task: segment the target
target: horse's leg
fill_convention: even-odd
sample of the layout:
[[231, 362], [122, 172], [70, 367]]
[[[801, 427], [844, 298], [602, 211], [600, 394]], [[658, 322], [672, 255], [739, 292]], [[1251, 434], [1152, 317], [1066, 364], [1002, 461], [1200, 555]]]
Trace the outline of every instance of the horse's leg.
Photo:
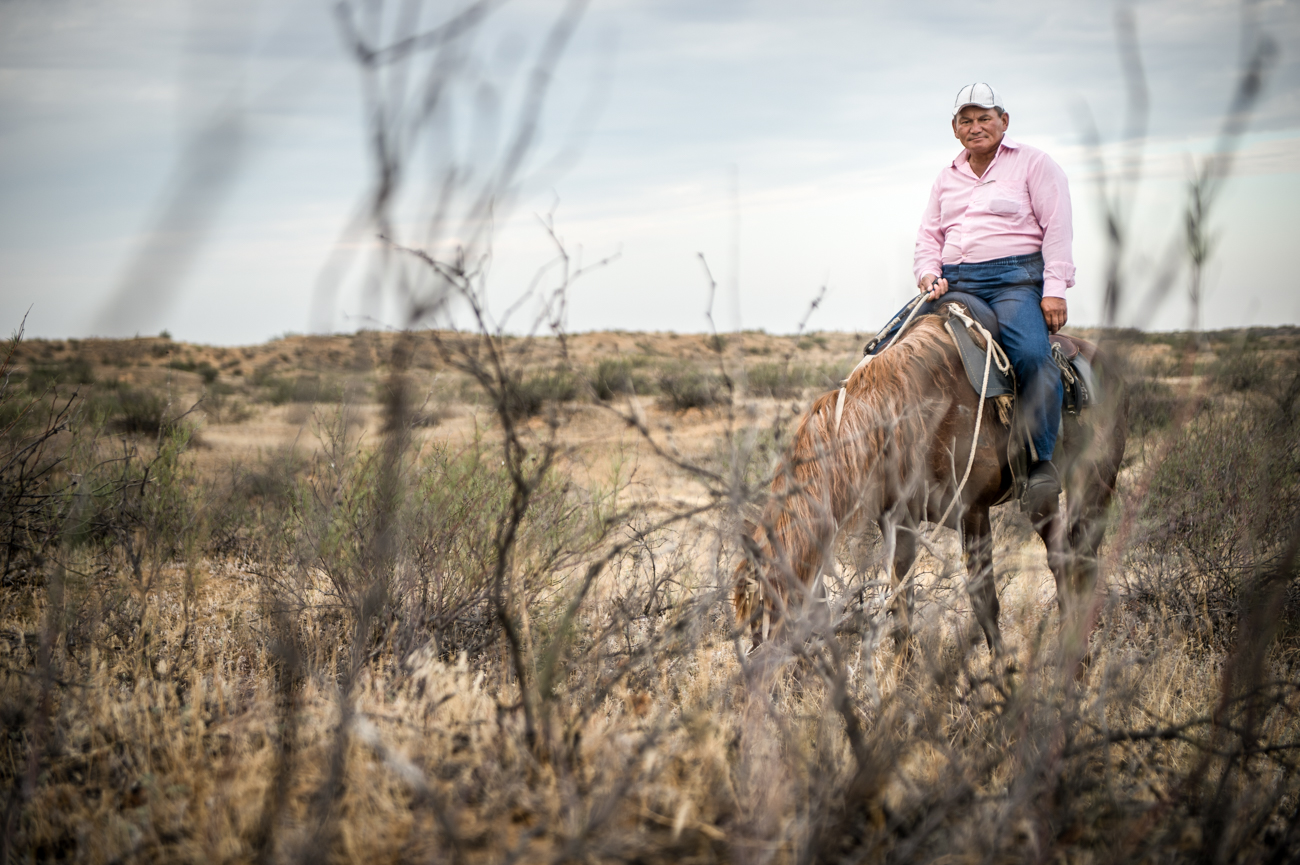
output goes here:
[[1082, 459], [1072, 466], [1066, 478], [1069, 555], [1067, 563], [1067, 586], [1072, 600], [1080, 603], [1080, 614], [1088, 608], [1088, 602], [1095, 594], [1098, 578], [1098, 553], [1106, 528], [1106, 516], [1115, 487], [1124, 444], [1121, 436], [1113, 445], [1109, 453], [1098, 454], [1094, 459]]
[[968, 578], [968, 588], [977, 620], [984, 632], [990, 652], [997, 658], [1003, 654], [1002, 639], [998, 622], [1000, 608], [993, 569], [991, 524], [987, 507], [975, 507], [966, 511], [962, 518], [963, 549]]
[[[897, 592], [900, 584], [907, 576], [916, 558], [916, 530], [913, 521], [895, 514], [887, 514], [881, 517], [879, 524], [885, 539], [885, 555], [890, 572], [891, 587]], [[914, 604], [914, 582], [909, 581], [896, 596], [890, 608], [895, 620], [893, 635], [897, 649], [910, 650], [911, 629], [910, 625]]]
[[1042, 511], [1029, 514], [1032, 524], [1045, 545], [1048, 565], [1056, 584], [1058, 604], [1063, 621], [1068, 614], [1072, 614], [1073, 607], [1069, 584], [1069, 551], [1064, 521], [1058, 501], [1050, 501]]
[[1105, 528], [1105, 512], [1110, 495], [1108, 490], [1101, 490], [1096, 482], [1089, 477], [1081, 486], [1067, 490], [1067, 499], [1069, 550], [1066, 587], [1073, 602], [1080, 602], [1086, 610], [1086, 602], [1095, 592], [1098, 574], [1097, 556]]

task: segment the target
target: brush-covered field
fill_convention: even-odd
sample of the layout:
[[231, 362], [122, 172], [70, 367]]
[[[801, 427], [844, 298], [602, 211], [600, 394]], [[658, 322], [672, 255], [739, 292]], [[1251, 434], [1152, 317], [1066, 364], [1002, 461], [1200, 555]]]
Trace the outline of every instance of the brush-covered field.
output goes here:
[[210, 349], [159, 338], [10, 342], [0, 392], [0, 777], [5, 861], [146, 862], [1106, 862], [1115, 861], [1290, 862], [1300, 855], [1300, 330], [1277, 329], [1200, 334], [1089, 333], [1123, 359], [1130, 385], [1131, 438], [1103, 558], [1103, 605], [1084, 668], [1061, 640], [1053, 584], [1040, 543], [1014, 504], [995, 509], [995, 565], [1011, 667], [992, 663], [969, 610], [956, 536], [942, 537], [920, 562], [915, 652], [903, 658], [890, 640], [880, 548], [870, 527], [843, 533], [821, 626], [813, 638], [747, 656], [729, 605], [741, 520], [757, 512], [798, 413], [856, 363], [864, 335], [592, 333], [544, 340], [429, 333], [284, 338], [261, 346]]

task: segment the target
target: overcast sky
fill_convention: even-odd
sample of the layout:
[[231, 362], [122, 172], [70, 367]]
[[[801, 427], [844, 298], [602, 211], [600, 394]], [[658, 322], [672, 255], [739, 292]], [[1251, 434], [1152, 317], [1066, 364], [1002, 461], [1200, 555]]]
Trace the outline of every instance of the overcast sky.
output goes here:
[[[494, 303], [504, 306], [551, 255], [534, 215], [553, 210], [557, 231], [586, 261], [619, 256], [573, 286], [569, 329], [703, 330], [707, 283], [697, 255], [703, 252], [724, 291], [716, 309], [719, 326], [792, 331], [822, 284], [828, 295], [809, 327], [872, 332], [912, 294], [911, 243], [933, 177], [959, 150], [948, 126], [952, 99], [963, 83], [988, 80], [1005, 95], [1013, 137], [1051, 152], [1069, 174], [1074, 199], [1078, 282], [1068, 295], [1072, 324], [1098, 323], [1104, 250], [1084, 132], [1092, 116], [1107, 143], [1122, 135], [1125, 87], [1116, 46], [1113, 4], [1054, 1], [900, 3], [594, 0], [556, 72], [536, 163], [564, 154], [557, 170], [536, 173], [524, 196], [500, 221], [492, 271]], [[183, 0], [0, 0], [0, 322], [11, 331], [29, 307], [28, 334], [54, 337], [169, 332], [178, 339], [224, 344], [248, 343], [312, 328], [311, 303], [321, 272], [370, 182], [359, 80], [329, 3], [298, 0], [191, 2]], [[1288, 257], [1300, 216], [1300, 3], [1271, 0], [1250, 7], [1280, 51], [1213, 219], [1215, 244], [1201, 324], [1210, 328], [1300, 322], [1300, 295]], [[1145, 179], [1138, 194], [1128, 272], [1135, 295], [1146, 291], [1180, 234], [1187, 179], [1213, 145], [1241, 63], [1243, 6], [1217, 0], [1163, 0], [1134, 4], [1151, 102]], [[485, 77], [516, 93], [560, 4], [524, 1], [499, 8], [473, 44]], [[1127, 303], [1120, 322], [1157, 330], [1189, 326], [1185, 271], [1159, 309]], [[332, 311], [331, 329], [348, 330], [394, 323], [348, 285]], [[501, 138], [467, 112], [439, 146], [471, 155]], [[140, 279], [141, 263], [165, 262], [165, 288], [134, 307], [116, 303]], [[201, 189], [206, 207], [176, 210], [176, 189]], [[423, 20], [432, 24], [461, 6], [429, 3]], [[229, 144], [210, 153], [193, 142]]]

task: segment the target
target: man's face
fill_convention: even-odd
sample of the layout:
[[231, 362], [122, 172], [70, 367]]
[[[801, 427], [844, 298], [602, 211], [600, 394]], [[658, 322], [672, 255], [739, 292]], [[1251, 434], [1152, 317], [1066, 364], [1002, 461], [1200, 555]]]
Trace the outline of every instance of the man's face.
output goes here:
[[974, 154], [984, 156], [994, 153], [1001, 142], [1009, 124], [1009, 114], [1003, 113], [1000, 117], [996, 109], [976, 106], [965, 106], [952, 121], [956, 138], [969, 150]]

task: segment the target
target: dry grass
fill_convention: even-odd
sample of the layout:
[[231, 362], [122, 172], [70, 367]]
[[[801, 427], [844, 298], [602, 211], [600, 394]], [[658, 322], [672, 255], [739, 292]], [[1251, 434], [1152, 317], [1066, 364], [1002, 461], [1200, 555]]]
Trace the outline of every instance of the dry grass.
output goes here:
[[[827, 618], [840, 630], [751, 657], [741, 652], [728, 601], [742, 501], [727, 491], [761, 489], [792, 413], [814, 388], [749, 398], [742, 383], [723, 405], [676, 411], [654, 391], [548, 401], [518, 429], [533, 458], [556, 440], [555, 466], [533, 490], [496, 595], [497, 532], [510, 516], [512, 483], [499, 463], [502, 429], [492, 410], [435, 351], [413, 352], [411, 445], [395, 469], [383, 463], [381, 393], [391, 338], [369, 335], [290, 338], [250, 349], [211, 349], [155, 340], [22, 343], [18, 376], [40, 368], [90, 404], [125, 384], [161, 393], [172, 419], [224, 384], [224, 417], [204, 402], [169, 435], [124, 434], [86, 410], [51, 441], [46, 490], [63, 495], [44, 536], [31, 526], [6, 561], [0, 659], [7, 856], [78, 861], [777, 861], [1282, 861], [1300, 852], [1294, 559], [1287, 560], [1287, 532], [1237, 515], [1255, 542], [1228, 596], [1211, 596], [1205, 563], [1161, 534], [1151, 495], [1178, 495], [1177, 478], [1157, 473], [1179, 452], [1177, 416], [1132, 443], [1105, 605], [1081, 675], [1058, 637], [1053, 587], [1038, 542], [1011, 508], [998, 515], [995, 558], [1012, 671], [992, 662], [977, 639], [952, 538], [921, 560], [916, 656], [899, 659], [878, 625], [880, 554], [867, 534], [841, 544]], [[568, 342], [519, 342], [516, 368], [525, 376], [567, 369], [584, 381], [608, 358], [636, 358], [636, 370], [687, 364], [740, 383], [745, 364], [798, 362], [808, 369], [851, 365], [862, 338], [832, 333], [802, 340], [751, 333], [731, 339], [720, 358], [700, 336], [586, 333]], [[1272, 411], [1283, 404], [1297, 346], [1291, 332], [1255, 334], [1277, 376], [1238, 360], [1250, 335], [1211, 340], [1188, 378], [1179, 367], [1183, 346], [1129, 336], [1134, 372], [1177, 391], [1190, 386], [1218, 412]], [[265, 381], [307, 374], [339, 383], [347, 402], [272, 404]], [[1273, 448], [1252, 489], [1274, 477], [1276, 508], [1293, 506], [1295, 465]], [[67, 493], [72, 479], [100, 484], [95, 498]], [[220, 369], [212, 384], [177, 361]], [[9, 454], [36, 427], [7, 432]]]

